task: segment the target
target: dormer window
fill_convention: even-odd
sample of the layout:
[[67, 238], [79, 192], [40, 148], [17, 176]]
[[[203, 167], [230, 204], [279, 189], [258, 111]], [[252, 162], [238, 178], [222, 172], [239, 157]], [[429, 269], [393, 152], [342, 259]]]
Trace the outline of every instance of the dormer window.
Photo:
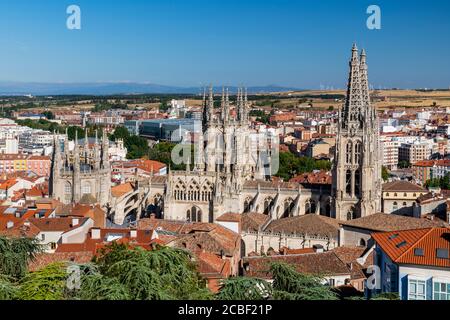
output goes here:
[[440, 259], [449, 259], [449, 250], [444, 248], [439, 248], [437, 249], [436, 250], [436, 257]]

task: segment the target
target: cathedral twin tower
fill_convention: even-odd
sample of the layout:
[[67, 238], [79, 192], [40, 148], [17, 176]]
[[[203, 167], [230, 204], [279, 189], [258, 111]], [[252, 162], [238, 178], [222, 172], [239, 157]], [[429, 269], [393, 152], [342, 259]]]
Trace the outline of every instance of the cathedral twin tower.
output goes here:
[[334, 210], [336, 219], [348, 220], [369, 215], [381, 211], [381, 159], [379, 144], [379, 129], [377, 113], [370, 103], [366, 55], [364, 49], [358, 56], [358, 50], [355, 44], [352, 49], [346, 101], [339, 113], [338, 120], [334, 163], [332, 172], [333, 178], [332, 195], [334, 199]]

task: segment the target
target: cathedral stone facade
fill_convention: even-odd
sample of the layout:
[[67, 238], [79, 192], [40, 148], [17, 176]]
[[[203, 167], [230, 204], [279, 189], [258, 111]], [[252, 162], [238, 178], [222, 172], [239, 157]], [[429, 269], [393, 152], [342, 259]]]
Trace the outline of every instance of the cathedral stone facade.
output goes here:
[[100, 143], [96, 136], [94, 146], [89, 146], [89, 141], [86, 135], [83, 145], [78, 144], [78, 137], [75, 138], [75, 145], [73, 151], [69, 150], [69, 142], [67, 138], [64, 142], [64, 148], [62, 151], [60, 141], [55, 137], [51, 176], [50, 177], [50, 191], [53, 198], [58, 200], [65, 204], [75, 203], [94, 204], [99, 204], [103, 207], [106, 208], [110, 202], [111, 178], [111, 169], [108, 152], [109, 148], [109, 141], [105, 131]]
[[376, 111], [370, 105], [367, 75], [366, 56], [363, 51], [359, 56], [355, 45], [352, 53], [346, 102], [339, 114], [338, 121], [332, 184], [310, 184], [278, 181], [272, 177], [277, 168], [278, 137], [266, 132], [259, 132], [251, 126], [248, 114], [249, 105], [246, 90], [239, 89], [235, 99], [231, 102], [228, 90], [223, 90], [219, 106], [215, 107], [215, 99], [212, 88], [204, 92], [202, 120], [198, 122], [194, 140], [194, 153], [191, 158], [191, 148], [183, 148], [181, 144], [176, 146], [172, 155], [182, 159], [186, 166], [186, 170], [170, 170], [167, 176], [137, 178], [130, 192], [115, 197], [111, 197], [110, 172], [107, 137], [103, 137], [101, 146], [96, 142], [93, 148], [77, 145], [72, 153], [65, 147], [61, 153], [60, 146], [56, 144], [53, 163], [52, 184], [54, 197], [66, 203], [94, 200], [107, 207], [111, 219], [117, 224], [124, 224], [128, 216], [135, 215], [137, 219], [152, 212], [160, 218], [196, 222], [215, 222], [218, 217], [226, 213], [244, 213], [249, 212], [267, 215], [272, 220], [309, 214], [323, 215], [341, 220], [347, 220], [372, 214], [380, 211], [381, 185], [381, 163], [378, 144], [378, 123]]
[[333, 192], [335, 217], [341, 220], [348, 220], [373, 214], [381, 211], [381, 157], [379, 145], [379, 129], [377, 113], [370, 103], [366, 57], [364, 49], [359, 56], [358, 51], [355, 44], [352, 51], [346, 101], [339, 113], [335, 151], [335, 160], [333, 168]]

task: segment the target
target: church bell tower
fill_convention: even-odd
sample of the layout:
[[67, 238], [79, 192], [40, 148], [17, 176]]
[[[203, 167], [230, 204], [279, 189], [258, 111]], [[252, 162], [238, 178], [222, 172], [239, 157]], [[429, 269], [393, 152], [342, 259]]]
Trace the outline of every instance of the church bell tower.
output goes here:
[[346, 98], [345, 104], [339, 112], [338, 118], [334, 165], [333, 166], [333, 189], [335, 217], [340, 220], [349, 220], [370, 215], [380, 211], [381, 207], [381, 159], [379, 151], [379, 130], [376, 110], [371, 106], [370, 101], [367, 71], [366, 56], [364, 49], [359, 56], [357, 47], [353, 44]]

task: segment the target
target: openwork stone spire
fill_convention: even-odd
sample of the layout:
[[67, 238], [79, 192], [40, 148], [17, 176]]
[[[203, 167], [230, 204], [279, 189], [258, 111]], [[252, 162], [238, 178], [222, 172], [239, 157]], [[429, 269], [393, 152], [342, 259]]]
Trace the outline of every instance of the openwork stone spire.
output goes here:
[[342, 112], [340, 121], [342, 128], [347, 128], [351, 124], [356, 124], [356, 127], [362, 127], [362, 119], [361, 114], [363, 102], [363, 98], [362, 94], [360, 72], [360, 63], [359, 61], [358, 50], [355, 43], [352, 49], [352, 55], [349, 64], [350, 69], [349, 72], [346, 101]]
[[369, 94], [368, 75], [366, 60], [366, 55], [364, 49], [358, 56], [358, 49], [354, 44], [349, 65], [350, 66], [346, 101], [339, 113], [335, 152], [335, 161], [333, 167], [333, 189], [335, 217], [342, 220], [349, 220], [373, 214], [381, 209], [381, 159], [379, 151], [378, 130], [379, 132], [377, 117], [375, 109], [371, 107]]

